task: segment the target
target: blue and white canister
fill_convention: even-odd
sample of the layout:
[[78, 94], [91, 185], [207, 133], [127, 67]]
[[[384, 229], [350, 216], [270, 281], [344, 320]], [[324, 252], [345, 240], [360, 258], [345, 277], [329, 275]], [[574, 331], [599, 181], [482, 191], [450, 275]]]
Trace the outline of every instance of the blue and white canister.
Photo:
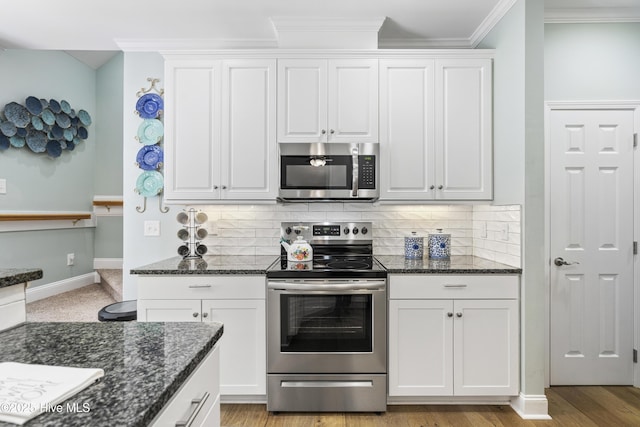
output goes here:
[[436, 233], [429, 234], [428, 238], [429, 254], [429, 258], [434, 259], [450, 259], [450, 253], [451, 235], [442, 232], [442, 229], [437, 229]]
[[405, 237], [404, 243], [405, 253], [405, 259], [422, 259], [424, 255], [424, 238], [417, 235], [416, 231], [411, 232], [411, 236]]

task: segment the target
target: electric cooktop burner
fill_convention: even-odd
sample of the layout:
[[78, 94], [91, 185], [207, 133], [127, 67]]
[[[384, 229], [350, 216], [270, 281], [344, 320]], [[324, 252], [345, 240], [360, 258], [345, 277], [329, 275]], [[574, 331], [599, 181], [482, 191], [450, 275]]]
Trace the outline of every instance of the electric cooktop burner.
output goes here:
[[373, 245], [370, 233], [372, 224], [368, 222], [336, 223], [299, 223], [287, 222], [281, 224], [281, 236], [284, 241], [293, 242], [298, 236], [302, 236], [313, 247], [313, 261], [304, 262], [288, 261], [286, 249], [281, 248], [281, 258], [267, 270], [267, 277], [287, 279], [306, 278], [375, 278], [386, 277], [386, 270], [373, 256]]

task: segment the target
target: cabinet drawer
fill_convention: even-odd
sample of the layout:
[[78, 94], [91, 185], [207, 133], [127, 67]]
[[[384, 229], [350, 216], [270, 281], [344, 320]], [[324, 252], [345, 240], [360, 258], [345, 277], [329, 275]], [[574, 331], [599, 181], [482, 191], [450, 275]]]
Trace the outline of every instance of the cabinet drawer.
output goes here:
[[[219, 410], [219, 350], [217, 345], [213, 349], [191, 374], [185, 382], [151, 423], [152, 426], [175, 426], [177, 421], [186, 419], [193, 414], [193, 422], [188, 425], [199, 426], [214, 426], [213, 420], [219, 419], [219, 415], [214, 412]], [[193, 399], [201, 399], [206, 398], [197, 406]]]
[[200, 276], [190, 275], [182, 276], [138, 276], [138, 299], [265, 299], [265, 276], [237, 275]]
[[389, 275], [389, 299], [396, 299], [517, 299], [519, 294], [519, 276], [515, 275], [443, 275], [403, 274], [403, 275]]

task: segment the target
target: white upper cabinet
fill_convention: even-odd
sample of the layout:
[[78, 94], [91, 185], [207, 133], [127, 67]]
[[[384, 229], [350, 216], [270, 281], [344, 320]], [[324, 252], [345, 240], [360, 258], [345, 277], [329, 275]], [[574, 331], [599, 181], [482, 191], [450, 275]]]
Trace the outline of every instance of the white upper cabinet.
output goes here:
[[220, 163], [221, 177], [221, 199], [263, 199], [274, 200], [277, 194], [278, 162], [275, 138], [276, 134], [276, 107], [275, 103], [276, 63], [275, 59], [258, 60], [254, 59], [224, 60], [222, 70], [222, 97], [223, 101], [222, 114], [222, 138]]
[[164, 197], [166, 201], [199, 200], [213, 200], [220, 197], [219, 170], [215, 165], [219, 163], [220, 142], [221, 62], [214, 60], [173, 60], [165, 62], [165, 108], [164, 121], [165, 133], [163, 142], [165, 147], [164, 164], [165, 180]]
[[277, 153], [275, 139], [275, 103], [276, 59], [261, 59], [203, 60], [183, 59], [179, 60], [167, 60], [165, 64], [165, 184], [164, 197], [167, 202], [176, 202], [230, 200], [273, 200], [277, 192]]
[[448, 59], [436, 61], [436, 154], [437, 198], [450, 200], [461, 199], [491, 200], [493, 196], [492, 191], [492, 68], [490, 59]]
[[424, 59], [380, 60], [380, 158], [381, 169], [380, 178], [382, 199], [400, 199], [405, 200], [416, 199], [435, 198], [435, 130], [434, 60]]
[[491, 60], [482, 58], [458, 59], [388, 59], [380, 61], [380, 108], [381, 200], [492, 200], [492, 97]]
[[278, 65], [278, 142], [378, 142], [378, 59], [280, 59]]

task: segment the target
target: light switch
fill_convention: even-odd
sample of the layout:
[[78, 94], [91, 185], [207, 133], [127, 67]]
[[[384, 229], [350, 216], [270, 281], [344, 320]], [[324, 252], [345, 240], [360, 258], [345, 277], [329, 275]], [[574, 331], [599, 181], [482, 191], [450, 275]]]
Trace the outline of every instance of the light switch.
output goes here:
[[7, 179], [0, 179], [0, 194], [5, 194], [7, 193], [6, 180]]
[[160, 236], [160, 221], [144, 221], [144, 236]]

